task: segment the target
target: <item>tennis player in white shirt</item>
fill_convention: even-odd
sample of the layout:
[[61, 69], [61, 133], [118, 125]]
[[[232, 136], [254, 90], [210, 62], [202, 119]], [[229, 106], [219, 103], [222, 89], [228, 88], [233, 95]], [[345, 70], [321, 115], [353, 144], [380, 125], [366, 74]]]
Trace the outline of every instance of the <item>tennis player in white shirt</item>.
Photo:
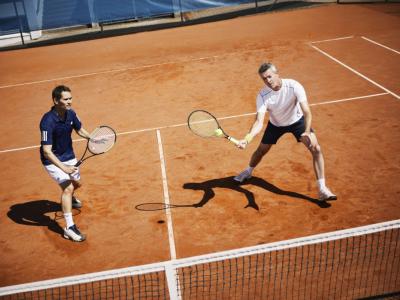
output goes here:
[[315, 134], [311, 128], [312, 116], [305, 91], [302, 85], [298, 82], [292, 79], [286, 79], [280, 78], [277, 68], [271, 63], [263, 63], [260, 67], [258, 72], [266, 86], [262, 88], [257, 97], [257, 112], [255, 121], [252, 126], [250, 132], [239, 143], [238, 147], [244, 150], [251, 141], [262, 129], [266, 112], [269, 112], [269, 121], [260, 144], [254, 153], [252, 154], [248, 168], [233, 179], [240, 183], [251, 177], [254, 169], [265, 155], [283, 134], [291, 132], [294, 135], [298, 142], [302, 142], [309, 150], [312, 153], [314, 170], [319, 191], [319, 200], [323, 201], [332, 200], [336, 200], [337, 196], [330, 191], [325, 182], [324, 161], [323, 155]]

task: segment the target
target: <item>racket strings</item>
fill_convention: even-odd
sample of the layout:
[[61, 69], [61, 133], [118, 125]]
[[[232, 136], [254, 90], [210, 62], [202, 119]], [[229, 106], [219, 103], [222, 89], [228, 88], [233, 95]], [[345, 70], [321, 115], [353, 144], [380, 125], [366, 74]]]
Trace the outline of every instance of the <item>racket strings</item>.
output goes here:
[[91, 153], [96, 154], [104, 153], [112, 148], [116, 140], [116, 135], [113, 129], [104, 126], [104, 127], [97, 128], [90, 136], [90, 139], [88, 144], [88, 148]]
[[215, 131], [219, 128], [219, 125], [216, 119], [210, 114], [204, 111], [194, 111], [190, 116], [188, 120], [188, 124], [191, 130], [196, 134], [203, 137], [211, 137], [215, 135]]

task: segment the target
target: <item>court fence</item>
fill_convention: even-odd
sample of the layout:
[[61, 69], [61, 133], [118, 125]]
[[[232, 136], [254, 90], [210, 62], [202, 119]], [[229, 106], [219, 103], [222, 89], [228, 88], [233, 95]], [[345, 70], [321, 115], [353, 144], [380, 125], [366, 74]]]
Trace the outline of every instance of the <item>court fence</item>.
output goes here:
[[[178, 26], [198, 20], [209, 21], [211, 17], [227, 18], [243, 14], [255, 13], [287, 8], [300, 7], [318, 4], [335, 2], [339, 3], [376, 2], [399, 2], [399, 0], [252, 0], [119, 0], [117, 4], [111, 0], [0, 0], [0, 48], [9, 48], [13, 46], [40, 45], [42, 41], [62, 42], [71, 37], [87, 39], [95, 34], [100, 37], [99, 33], [107, 32], [117, 34], [163, 28], [170, 26]], [[132, 29], [129, 31], [120, 31], [128, 28]]]
[[[256, 12], [274, 9], [286, 3], [298, 3], [302, 1], [290, 0], [157, 0], [120, 0], [116, 3], [111, 0], [0, 0], [0, 47], [15, 45], [33, 44], [44, 40], [57, 39], [61, 37], [98, 33], [119, 28], [134, 28], [138, 30], [146, 30], [150, 27], [157, 28], [168, 26], [178, 26], [189, 21], [209, 16], [234, 14], [240, 11]], [[306, 0], [302, 3], [325, 2], [336, 2], [336, 0]]]
[[0, 288], [0, 299], [160, 299], [219, 299], [261, 299], [396, 299], [400, 299], [400, 219], [387, 222], [256, 246], [152, 264], [115, 270], [5, 287]]

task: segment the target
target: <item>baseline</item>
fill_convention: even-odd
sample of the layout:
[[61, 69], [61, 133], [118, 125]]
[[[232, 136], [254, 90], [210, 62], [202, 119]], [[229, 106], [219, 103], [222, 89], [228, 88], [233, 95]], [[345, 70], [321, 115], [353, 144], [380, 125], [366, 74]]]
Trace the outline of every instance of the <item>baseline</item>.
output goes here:
[[227, 56], [245, 53], [253, 52], [266, 51], [262, 47], [261, 49], [257, 49], [238, 51], [231, 52], [221, 55], [208, 56], [196, 58], [189, 59], [180, 61], [174, 61], [159, 63], [145, 65], [132, 67], [124, 68], [94, 72], [74, 75], [49, 79], [45, 79], [41, 80], [26, 82], [19, 83], [0, 86], [0, 89], [3, 89], [17, 87], [36, 84], [61, 81], [69, 79], [79, 78], [84, 77], [95, 76], [103, 74], [108, 74], [136, 70], [151, 68], [168, 65], [189, 63], [190, 62], [194, 62], [211, 59], [214, 59]]

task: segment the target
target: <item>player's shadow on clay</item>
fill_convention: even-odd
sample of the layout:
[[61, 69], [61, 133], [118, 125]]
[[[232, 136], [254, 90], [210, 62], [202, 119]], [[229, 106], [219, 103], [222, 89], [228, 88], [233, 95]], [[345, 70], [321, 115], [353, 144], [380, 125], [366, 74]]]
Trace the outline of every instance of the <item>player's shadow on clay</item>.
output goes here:
[[223, 178], [214, 179], [198, 183], [185, 183], [183, 186], [184, 189], [203, 190], [204, 192], [203, 198], [197, 203], [192, 206], [197, 207], [201, 207], [207, 204], [215, 195], [214, 188], [222, 188], [231, 189], [245, 195], [247, 199], [248, 203], [244, 208], [251, 207], [259, 211], [259, 208], [257, 204], [253, 193], [243, 187], [246, 185], [252, 185], [257, 186], [275, 194], [288, 196], [294, 198], [305, 200], [317, 205], [322, 208], [327, 208], [331, 206], [330, 204], [324, 201], [320, 201], [305, 195], [295, 192], [283, 190], [276, 186], [270, 183], [265, 180], [258, 177], [252, 177], [241, 184], [237, 183], [232, 176]]
[[62, 216], [61, 208], [61, 204], [48, 200], [35, 200], [28, 202], [12, 205], [8, 211], [7, 216], [16, 223], [19, 224], [31, 226], [43, 226], [48, 227], [48, 229], [58, 234], [63, 234], [63, 230], [56, 221]]

